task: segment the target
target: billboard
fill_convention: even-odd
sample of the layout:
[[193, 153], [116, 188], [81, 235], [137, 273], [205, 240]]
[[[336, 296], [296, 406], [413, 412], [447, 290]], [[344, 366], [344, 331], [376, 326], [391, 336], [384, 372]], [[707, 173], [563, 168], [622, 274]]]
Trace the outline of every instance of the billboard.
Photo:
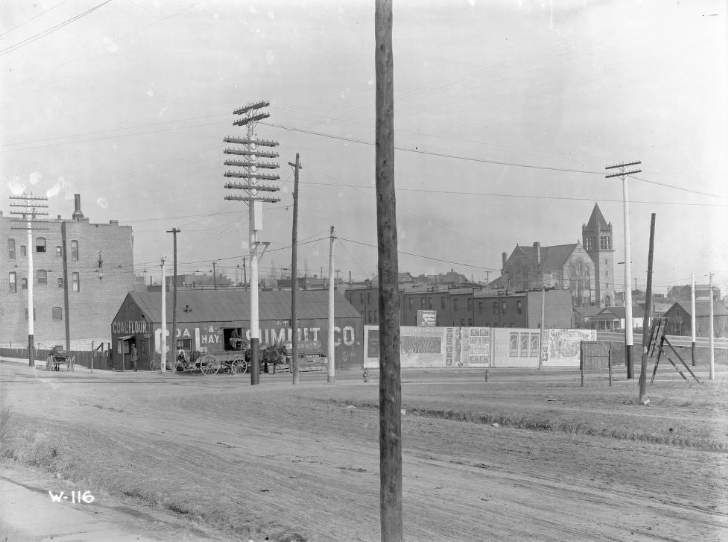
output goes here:
[[427, 326], [432, 327], [436, 326], [436, 315], [437, 311], [433, 310], [417, 310], [417, 326]]

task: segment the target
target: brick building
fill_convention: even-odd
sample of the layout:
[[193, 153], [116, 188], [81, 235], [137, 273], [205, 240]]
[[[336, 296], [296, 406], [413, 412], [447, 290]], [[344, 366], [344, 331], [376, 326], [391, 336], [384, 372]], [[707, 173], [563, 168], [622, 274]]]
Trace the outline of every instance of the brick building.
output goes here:
[[582, 240], [574, 244], [547, 246], [541, 246], [540, 242], [534, 242], [532, 246], [516, 246], [510, 256], [504, 252], [502, 256], [501, 276], [488, 285], [496, 289], [514, 291], [527, 291], [544, 287], [570, 291], [573, 307], [594, 306], [606, 307], [614, 304], [614, 257], [612, 225], [606, 221], [596, 203], [588, 223], [582, 226]]
[[[26, 230], [12, 229], [21, 225], [0, 212], [0, 241], [3, 253], [0, 259], [0, 326], [3, 344], [26, 345], [28, 340], [28, 281], [33, 280], [34, 322], [34, 338], [37, 348], [59, 344], [79, 349], [88, 348], [91, 342], [110, 341], [109, 325], [125, 296], [134, 288], [132, 228], [112, 220], [107, 224], [93, 224], [82, 214], [80, 196], [76, 194], [74, 211], [70, 219], [56, 218], [43, 223], [44, 230], [33, 231], [32, 246], [28, 246]], [[33, 255], [33, 276], [29, 278], [28, 251]]]
[[[417, 314], [419, 310], [435, 311], [435, 326], [517, 327], [528, 328], [536, 328], [540, 326], [542, 293], [538, 291], [520, 292], [511, 292], [465, 288], [432, 288], [409, 289], [401, 288], [399, 292], [400, 302], [400, 325], [405, 326], [417, 326]], [[546, 290], [546, 328], [572, 328], [572, 314], [571, 295], [568, 290]], [[378, 289], [375, 285], [348, 289], [345, 293], [345, 297], [362, 315], [364, 324], [378, 325]]]

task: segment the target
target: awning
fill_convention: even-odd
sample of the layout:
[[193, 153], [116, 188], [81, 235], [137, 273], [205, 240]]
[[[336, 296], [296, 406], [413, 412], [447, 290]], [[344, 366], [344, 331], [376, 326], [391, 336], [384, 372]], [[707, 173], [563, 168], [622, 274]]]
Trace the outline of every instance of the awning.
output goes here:
[[124, 335], [126, 336], [121, 336], [116, 339], [118, 340], [128, 340], [135, 337], [135, 335]]

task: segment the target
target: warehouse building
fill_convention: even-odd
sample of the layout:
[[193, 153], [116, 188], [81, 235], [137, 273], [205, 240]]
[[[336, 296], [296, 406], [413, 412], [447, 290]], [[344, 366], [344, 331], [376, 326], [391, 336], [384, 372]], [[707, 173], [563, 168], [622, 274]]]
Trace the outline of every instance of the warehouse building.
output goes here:
[[[168, 351], [184, 350], [187, 355], [193, 351], [213, 353], [230, 349], [230, 339], [234, 329], [249, 339], [250, 325], [250, 295], [245, 290], [183, 290], [177, 292], [177, 317], [176, 342], [171, 341], [173, 298], [171, 293], [166, 294], [166, 317], [165, 336]], [[152, 356], [161, 352], [162, 327], [161, 322], [162, 292], [130, 292], [123, 301], [111, 325], [113, 368], [121, 370], [130, 368], [131, 346], [136, 346], [139, 369], [148, 369]], [[328, 342], [328, 291], [302, 291], [297, 293], [297, 310], [299, 353], [326, 354]], [[360, 314], [341, 294], [335, 293], [335, 325], [334, 332], [336, 369], [357, 369], [363, 367], [363, 322]], [[290, 342], [292, 338], [291, 319], [291, 293], [280, 291], [259, 291], [259, 321], [261, 346]]]
[[[131, 227], [120, 225], [115, 219], [103, 224], [91, 223], [81, 210], [81, 197], [75, 194], [75, 209], [70, 218], [59, 217], [42, 222], [42, 229], [33, 232], [32, 241], [29, 246], [26, 229], [15, 229], [22, 225], [0, 212], [0, 242], [3, 246], [3, 253], [0, 259], [0, 342], [4, 345], [28, 345], [28, 284], [33, 283], [33, 310], [35, 347], [49, 348], [58, 343], [72, 349], [88, 350], [93, 342], [108, 341], [108, 324], [128, 292], [134, 288], [133, 255], [133, 236]], [[28, 275], [30, 254], [33, 260], [32, 276]]]

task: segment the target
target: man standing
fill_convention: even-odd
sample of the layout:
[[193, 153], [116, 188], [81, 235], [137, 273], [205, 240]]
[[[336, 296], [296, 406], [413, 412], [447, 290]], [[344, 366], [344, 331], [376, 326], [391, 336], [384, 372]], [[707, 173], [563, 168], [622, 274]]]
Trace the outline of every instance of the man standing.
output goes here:
[[133, 371], [136, 372], [138, 367], [138, 365], [137, 367], [138, 361], [137, 350], [135, 344], [131, 344], [131, 360], [133, 368]]

